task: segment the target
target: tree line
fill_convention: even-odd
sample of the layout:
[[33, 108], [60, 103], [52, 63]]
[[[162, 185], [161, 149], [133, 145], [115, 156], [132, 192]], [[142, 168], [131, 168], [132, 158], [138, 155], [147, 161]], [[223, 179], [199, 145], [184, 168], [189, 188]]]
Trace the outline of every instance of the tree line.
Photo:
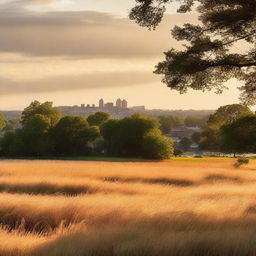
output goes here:
[[[159, 122], [154, 119], [141, 115], [135, 115], [119, 120], [112, 119], [108, 113], [103, 112], [99, 112], [89, 115], [87, 118], [79, 116], [62, 116], [60, 111], [50, 102], [41, 103], [37, 101], [33, 101], [22, 113], [20, 123], [20, 128], [13, 130], [9, 129], [4, 132], [1, 139], [1, 154], [5, 156], [29, 156], [33, 157], [46, 156], [60, 156], [105, 155], [119, 157], [140, 157], [154, 159], [169, 159], [173, 153], [173, 141], [162, 135]], [[3, 117], [4, 116], [0, 116], [0, 129], [3, 129], [7, 124]]]
[[216, 112], [209, 117], [207, 124], [203, 131], [199, 137], [199, 141], [200, 149], [203, 150], [219, 152], [228, 153], [233, 153], [234, 155], [244, 153], [256, 153], [256, 115], [246, 106], [238, 104], [233, 104], [220, 107]]
[[184, 119], [176, 116], [159, 116], [160, 127], [163, 133], [166, 134], [170, 133], [173, 128], [182, 127], [188, 127], [197, 126], [201, 128], [203, 132], [196, 132], [190, 137], [182, 137], [174, 152], [175, 155], [179, 155], [183, 153], [183, 151], [188, 151], [193, 142], [194, 143], [198, 144], [201, 151], [225, 153], [229, 154], [256, 153], [256, 115], [246, 106], [239, 104], [230, 104], [232, 105], [221, 106], [216, 112], [209, 116], [195, 117], [190, 116]]
[[162, 115], [158, 117], [158, 119], [160, 124], [160, 128], [163, 133], [166, 134], [170, 133], [173, 128], [186, 127], [200, 127], [202, 128], [206, 126], [209, 117], [208, 115], [200, 116], [188, 116], [185, 118], [179, 117], [181, 116], [171, 115]]
[[[256, 115], [247, 107], [243, 105], [237, 104], [228, 105], [220, 107], [217, 111], [208, 117], [189, 117], [184, 120], [178, 117], [172, 116], [165, 116], [159, 117], [159, 122], [155, 119], [145, 116], [136, 114], [122, 119], [112, 119], [108, 113], [103, 112], [99, 112], [89, 115], [87, 118], [79, 116], [62, 116], [60, 111], [49, 102], [41, 103], [34, 100], [22, 113], [19, 125], [15, 122], [5, 120], [4, 116], [0, 114], [0, 126], [1, 134], [0, 143], [1, 155], [15, 157], [22, 156], [40, 157], [41, 156], [73, 156], [102, 155], [118, 157], [138, 157], [154, 159], [167, 159], [173, 155], [179, 155], [183, 152], [180, 149], [187, 151], [193, 141], [199, 145], [200, 150], [214, 152], [233, 153], [234, 155], [244, 153], [256, 153]], [[188, 122], [192, 126], [198, 126], [201, 124], [202, 132], [197, 132], [193, 134], [191, 138], [182, 138], [177, 148], [174, 149], [173, 141], [162, 134], [169, 132], [173, 128], [188, 125]]]

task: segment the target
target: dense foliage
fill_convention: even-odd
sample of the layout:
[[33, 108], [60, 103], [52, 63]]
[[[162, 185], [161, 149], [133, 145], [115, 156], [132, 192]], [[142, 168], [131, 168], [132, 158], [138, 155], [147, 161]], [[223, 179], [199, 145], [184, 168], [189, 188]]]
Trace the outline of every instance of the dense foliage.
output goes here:
[[142, 157], [152, 159], [169, 159], [173, 154], [173, 141], [164, 136], [160, 135], [161, 134], [157, 135], [149, 134], [143, 138], [142, 145]]
[[101, 133], [103, 137], [105, 142], [105, 146], [107, 154], [114, 156], [133, 157], [143, 157], [161, 159], [168, 159], [172, 154], [172, 141], [168, 140], [165, 140], [165, 138], [161, 133], [159, 129], [159, 123], [155, 120], [151, 118], [145, 116], [139, 115], [135, 115], [119, 120], [111, 120], [105, 123], [101, 128]]
[[166, 10], [166, 5], [175, 2], [181, 3], [178, 13], [190, 12], [195, 8], [198, 14], [198, 22], [194, 24], [185, 23], [183, 27], [175, 26], [172, 31], [172, 36], [178, 41], [184, 41], [182, 50], [173, 48], [165, 53], [165, 60], [159, 63], [154, 73], [164, 75], [163, 82], [169, 87], [183, 93], [189, 89], [200, 90], [214, 90], [219, 94], [226, 88], [224, 83], [233, 78], [244, 81], [244, 85], [240, 86], [241, 94], [241, 100], [248, 105], [256, 104], [256, 0], [186, 0], [182, 1], [178, 0], [136, 0], [136, 6], [130, 11], [130, 18], [142, 26], [153, 29], [161, 22], [163, 15]]
[[97, 113], [92, 114], [87, 117], [87, 120], [90, 126], [101, 126], [104, 122], [108, 121], [111, 117], [109, 113], [103, 112], [95, 112]]
[[225, 152], [226, 153], [234, 153], [235, 156], [238, 153], [252, 153], [256, 152], [256, 115], [250, 115], [246, 116], [243, 116], [231, 123], [225, 125], [221, 127], [220, 133], [221, 135], [221, 151]]
[[184, 119], [184, 123], [186, 127], [199, 127], [203, 128], [207, 123], [207, 121], [209, 117], [210, 116], [188, 116]]
[[56, 150], [57, 154], [63, 155], [67, 155], [84, 154], [86, 151], [88, 143], [93, 141], [100, 136], [99, 129], [94, 126], [90, 127], [87, 121], [84, 117], [74, 116], [64, 116], [58, 123], [55, 127], [53, 131], [53, 135], [55, 139], [56, 145]]
[[27, 108], [26, 107], [22, 113], [21, 119], [21, 123], [25, 126], [27, 122], [37, 114], [39, 114], [45, 116], [49, 119], [50, 125], [52, 127], [57, 124], [60, 118], [61, 118], [61, 114], [59, 110], [58, 109], [53, 107], [53, 103], [51, 102], [46, 102], [41, 104], [41, 103], [37, 101], [33, 101]]
[[200, 145], [201, 149], [205, 150], [216, 151], [221, 151], [221, 143], [220, 130], [222, 126], [233, 123], [235, 121], [239, 118], [243, 116], [251, 115], [253, 114], [249, 108], [245, 106], [238, 104], [231, 104], [233, 105], [228, 105], [220, 107], [215, 113], [210, 116], [207, 125], [201, 135]]
[[180, 127], [184, 126], [184, 120], [180, 117], [171, 115], [169, 116], [159, 116], [160, 127], [161, 131], [165, 134], [167, 134], [172, 130], [170, 129]]
[[161, 115], [163, 116], [159, 116], [158, 119], [160, 124], [160, 128], [163, 133], [163, 134], [167, 134], [171, 132], [173, 128], [188, 127], [200, 127], [202, 128], [206, 126], [209, 116], [208, 115], [198, 116], [187, 116], [184, 118], [178, 116], [172, 115]]

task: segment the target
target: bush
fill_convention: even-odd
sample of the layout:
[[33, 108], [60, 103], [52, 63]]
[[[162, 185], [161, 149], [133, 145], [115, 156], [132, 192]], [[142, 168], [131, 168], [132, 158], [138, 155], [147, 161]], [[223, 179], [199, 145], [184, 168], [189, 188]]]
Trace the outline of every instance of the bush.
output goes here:
[[119, 120], [110, 120], [104, 123], [101, 127], [101, 134], [104, 139], [104, 144], [106, 152], [109, 156], [120, 157], [141, 157], [143, 151], [142, 146], [142, 142], [145, 136], [153, 133], [156, 134], [161, 134], [161, 131], [159, 129], [159, 123], [155, 120], [149, 117], [141, 115], [132, 115], [132, 116]]
[[234, 164], [235, 168], [237, 168], [243, 165], [248, 164], [249, 164], [249, 159], [245, 158], [238, 158], [236, 163]]
[[145, 137], [144, 138], [142, 142], [142, 155], [144, 158], [155, 159], [161, 160], [168, 159], [173, 155], [173, 141], [161, 135], [149, 135]]

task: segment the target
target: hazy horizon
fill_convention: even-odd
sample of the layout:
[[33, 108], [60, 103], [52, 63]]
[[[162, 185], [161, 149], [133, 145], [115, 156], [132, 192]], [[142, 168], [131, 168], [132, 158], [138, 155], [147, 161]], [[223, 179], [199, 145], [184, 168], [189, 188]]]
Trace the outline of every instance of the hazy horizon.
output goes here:
[[149, 109], [180, 109], [211, 110], [227, 104], [238, 103], [239, 92], [236, 86], [240, 84], [236, 81], [229, 81], [230, 89], [221, 95], [217, 95], [213, 92], [199, 92], [191, 91], [183, 95], [169, 89], [161, 81], [161, 77], [153, 74], [154, 66], [163, 59], [163, 52], [173, 47], [179, 47], [178, 43], [171, 38], [170, 30], [173, 25], [196, 21], [196, 14], [174, 14], [175, 6], [171, 7], [161, 26], [155, 31], [147, 31], [128, 19], [128, 11], [134, 6], [135, 0], [104, 1], [88, 0], [2, 0], [0, 6], [0, 99], [0, 110], [20, 110], [27, 106], [34, 99], [41, 101], [53, 101], [56, 106], [65, 105], [96, 104], [99, 98], [105, 98], [109, 101], [113, 101], [117, 98], [126, 98], [131, 106], [144, 105]]

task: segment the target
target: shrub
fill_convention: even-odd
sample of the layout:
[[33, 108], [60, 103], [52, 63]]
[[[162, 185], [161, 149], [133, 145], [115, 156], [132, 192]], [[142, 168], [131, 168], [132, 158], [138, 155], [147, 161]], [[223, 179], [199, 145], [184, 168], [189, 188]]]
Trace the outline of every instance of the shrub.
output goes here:
[[249, 164], [249, 159], [245, 158], [238, 158], [236, 163], [234, 165], [235, 168], [238, 168], [243, 165], [248, 164]]
[[161, 135], [149, 135], [145, 137], [144, 138], [142, 142], [142, 156], [145, 158], [153, 159], [157, 159], [161, 160], [168, 159], [173, 155], [173, 141]]

